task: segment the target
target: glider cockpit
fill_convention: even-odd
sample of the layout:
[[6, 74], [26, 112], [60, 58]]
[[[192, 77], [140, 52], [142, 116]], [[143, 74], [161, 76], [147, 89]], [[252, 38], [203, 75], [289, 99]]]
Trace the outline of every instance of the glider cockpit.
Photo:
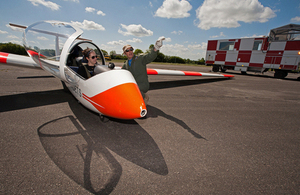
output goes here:
[[77, 43], [72, 47], [71, 48], [66, 61], [66, 67], [71, 69], [79, 76], [83, 79], [86, 79], [84, 78], [78, 74], [78, 68], [86, 63], [88, 63], [83, 59], [84, 57], [82, 51], [88, 48], [92, 49], [96, 54], [97, 58], [96, 68], [94, 72], [90, 72], [88, 73], [92, 76], [94, 76], [94, 74], [98, 74], [103, 72], [111, 70], [111, 69], [106, 66], [105, 67], [105, 62], [103, 54], [101, 50], [94, 44], [90, 42], [84, 41], [82, 41]]

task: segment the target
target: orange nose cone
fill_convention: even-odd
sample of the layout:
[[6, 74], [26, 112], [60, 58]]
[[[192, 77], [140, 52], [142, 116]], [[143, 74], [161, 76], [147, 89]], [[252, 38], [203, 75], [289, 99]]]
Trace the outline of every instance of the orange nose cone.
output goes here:
[[104, 115], [109, 116], [114, 118], [125, 119], [134, 119], [144, 117], [147, 113], [146, 106], [143, 99], [138, 87], [136, 83], [126, 83], [114, 87], [107, 90], [99, 94], [92, 97], [88, 97], [83, 94], [83, 97], [93, 104], [96, 109]]

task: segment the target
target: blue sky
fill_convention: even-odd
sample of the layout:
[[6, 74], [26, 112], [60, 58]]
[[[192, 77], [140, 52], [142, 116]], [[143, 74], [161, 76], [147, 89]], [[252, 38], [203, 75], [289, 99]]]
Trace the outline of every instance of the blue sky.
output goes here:
[[84, 32], [82, 37], [90, 39], [101, 48], [109, 52], [113, 50], [121, 55], [123, 45], [129, 44], [144, 51], [159, 38], [163, 36], [167, 39], [161, 49], [162, 54], [173, 56], [174, 55], [184, 58], [195, 60], [205, 57], [207, 41], [213, 39], [223, 39], [258, 36], [268, 35], [270, 29], [282, 26], [291, 23], [300, 24], [300, 0], [146, 0], [72, 0], [10, 0], [1, 6], [0, 19], [0, 43], [10, 42], [22, 44], [22, 32], [16, 31], [8, 27], [9, 22], [27, 26], [36, 22], [43, 20], [56, 20], [73, 23], [81, 27]]

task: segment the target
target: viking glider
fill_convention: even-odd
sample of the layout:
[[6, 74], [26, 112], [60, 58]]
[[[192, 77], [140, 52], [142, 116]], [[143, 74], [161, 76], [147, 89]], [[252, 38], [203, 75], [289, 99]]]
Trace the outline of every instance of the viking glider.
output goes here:
[[[43, 21], [31, 25], [27, 27], [11, 24], [13, 27], [25, 28], [23, 39], [25, 49], [30, 57], [11, 54], [0, 52], [0, 63], [4, 63], [22, 66], [32, 68], [41, 68], [50, 73], [61, 80], [80, 103], [89, 109], [97, 113], [101, 116], [106, 116], [121, 119], [134, 119], [144, 117], [147, 113], [147, 109], [144, 101], [135, 80], [129, 71], [114, 67], [109, 67], [109, 65], [105, 65], [105, 59], [103, 54], [97, 45], [88, 40], [79, 38], [83, 32], [81, 29], [68, 23], [56, 21]], [[77, 71], [80, 65], [82, 57], [82, 51], [87, 48], [92, 48], [98, 57], [97, 74], [86, 80], [78, 74]], [[234, 77], [230, 75], [205, 73], [174, 70], [151, 69], [147, 69], [148, 75], [171, 75], [194, 76], [223, 77]]]

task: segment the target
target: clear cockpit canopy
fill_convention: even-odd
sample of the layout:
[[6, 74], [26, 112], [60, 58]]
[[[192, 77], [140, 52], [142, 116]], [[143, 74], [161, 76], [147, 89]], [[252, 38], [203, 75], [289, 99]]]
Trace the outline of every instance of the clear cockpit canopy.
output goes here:
[[59, 61], [61, 52], [66, 41], [72, 34], [76, 32], [76, 29], [69, 25], [61, 22], [51, 21], [46, 21], [42, 22], [39, 22], [32, 25], [27, 28], [24, 33], [23, 39], [24, 45], [26, 49], [31, 56], [36, 54], [40, 56], [38, 57], [45, 58], [51, 60]]
[[[43, 21], [34, 24], [27, 27], [24, 33], [23, 39], [23, 43], [25, 48], [27, 52], [36, 63], [42, 68], [53, 74], [55, 76], [63, 80], [69, 81], [70, 76], [72, 72], [66, 67], [71, 66], [76, 66], [75, 62], [80, 63], [84, 63], [85, 58], [84, 57], [82, 51], [86, 49], [92, 49], [97, 56], [97, 63], [104, 65], [105, 63], [103, 55], [100, 49], [94, 44], [89, 40], [78, 38], [84, 32], [77, 27], [67, 23], [56, 21]], [[73, 84], [75, 82], [74, 79], [71, 79]], [[85, 41], [78, 41], [83, 40]]]

